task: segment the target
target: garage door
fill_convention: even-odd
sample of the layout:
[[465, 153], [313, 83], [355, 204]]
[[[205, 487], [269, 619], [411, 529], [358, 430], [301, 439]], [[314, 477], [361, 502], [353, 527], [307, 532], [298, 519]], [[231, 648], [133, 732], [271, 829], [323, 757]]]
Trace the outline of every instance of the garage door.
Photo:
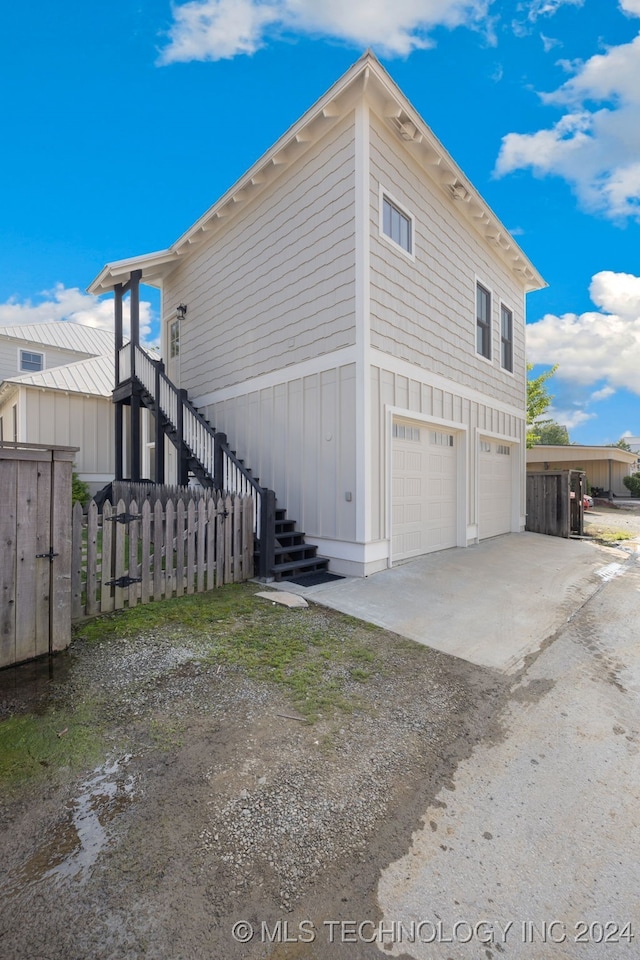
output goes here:
[[392, 559], [396, 561], [455, 546], [457, 542], [457, 435], [432, 429], [425, 424], [397, 419], [393, 424], [392, 477]]
[[510, 532], [512, 524], [513, 483], [512, 478], [512, 459], [517, 455], [515, 446], [481, 437], [479, 456], [479, 539], [484, 539]]

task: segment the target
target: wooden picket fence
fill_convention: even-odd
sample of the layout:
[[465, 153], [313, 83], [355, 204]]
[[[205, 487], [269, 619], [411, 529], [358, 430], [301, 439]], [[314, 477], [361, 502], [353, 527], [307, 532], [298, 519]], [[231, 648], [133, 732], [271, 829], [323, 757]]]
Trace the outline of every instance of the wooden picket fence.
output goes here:
[[126, 507], [121, 499], [115, 508], [106, 500], [100, 514], [94, 501], [90, 502], [86, 515], [76, 502], [73, 512], [71, 589], [73, 620], [160, 600], [214, 589], [228, 583], [245, 581], [253, 576], [253, 528], [254, 506], [251, 497], [219, 495], [206, 499], [163, 503], [158, 499], [153, 507], [145, 500], [139, 512], [135, 500]]

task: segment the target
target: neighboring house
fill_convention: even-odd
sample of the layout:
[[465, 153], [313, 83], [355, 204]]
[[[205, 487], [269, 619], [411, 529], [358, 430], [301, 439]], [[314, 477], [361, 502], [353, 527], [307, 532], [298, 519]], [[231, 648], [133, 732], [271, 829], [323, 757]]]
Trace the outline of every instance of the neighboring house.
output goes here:
[[621, 497], [629, 496], [629, 492], [624, 485], [623, 478], [633, 472], [637, 463], [637, 454], [628, 452], [617, 447], [580, 445], [535, 445], [527, 451], [527, 471], [580, 469], [585, 472], [591, 488], [598, 488], [606, 494]]
[[[106, 265], [89, 289], [95, 294], [115, 290], [117, 369], [116, 474], [123, 472], [126, 453], [133, 478], [141, 471], [140, 406], [156, 411], [158, 425], [171, 439], [166, 456], [156, 456], [156, 479], [184, 480], [189, 469], [206, 483], [217, 475], [210, 428], [169, 384], [179, 387], [270, 489], [338, 572], [362, 576], [412, 557], [525, 528], [525, 294], [545, 285], [535, 268], [377, 60], [368, 52], [212, 207], [167, 250]], [[162, 348], [167, 373], [148, 365], [138, 345], [140, 282], [159, 287], [162, 293]], [[122, 296], [130, 292], [132, 344], [122, 347]], [[122, 453], [127, 422], [131, 445]]]

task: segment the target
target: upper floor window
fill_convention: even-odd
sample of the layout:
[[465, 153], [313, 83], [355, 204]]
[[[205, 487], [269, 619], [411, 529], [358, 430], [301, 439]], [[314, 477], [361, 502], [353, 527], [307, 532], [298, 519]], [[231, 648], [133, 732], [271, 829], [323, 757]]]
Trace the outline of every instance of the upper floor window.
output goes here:
[[413, 255], [413, 226], [411, 216], [405, 212], [393, 201], [387, 196], [382, 194], [382, 233], [410, 255]]
[[25, 350], [20, 350], [20, 370], [26, 372], [37, 372], [43, 370], [44, 366], [44, 354]]
[[479, 283], [477, 283], [476, 294], [476, 311], [477, 353], [487, 359], [491, 360], [491, 295], [489, 291]]
[[174, 319], [169, 326], [169, 354], [172, 359], [179, 355], [180, 349], [180, 323], [178, 319]]
[[501, 307], [501, 364], [504, 369], [513, 373], [513, 316], [511, 311], [503, 305]]

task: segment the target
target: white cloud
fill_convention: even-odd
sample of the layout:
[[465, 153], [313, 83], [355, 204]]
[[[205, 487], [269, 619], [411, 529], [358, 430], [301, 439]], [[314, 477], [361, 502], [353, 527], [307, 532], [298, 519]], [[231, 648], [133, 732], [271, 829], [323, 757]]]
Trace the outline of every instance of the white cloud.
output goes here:
[[436, 26], [478, 25], [486, 15], [490, 0], [395, 0], [394, 4], [386, 0], [240, 0], [191, 0], [173, 8], [174, 21], [169, 31], [169, 44], [160, 54], [159, 63], [228, 59], [240, 54], [252, 54], [272, 37], [285, 32], [336, 38], [361, 47], [371, 46], [388, 55], [406, 56], [413, 50], [431, 46], [429, 32]]
[[616, 390], [612, 387], [608, 386], [593, 392], [589, 398], [591, 402], [598, 402], [606, 399], [615, 394]]
[[540, 37], [543, 44], [544, 52], [547, 53], [557, 46], [563, 46], [563, 42], [558, 39], [547, 36], [540, 32]]
[[604, 271], [593, 276], [589, 295], [602, 312], [592, 311], [578, 315], [570, 313], [559, 316], [548, 314], [535, 323], [527, 325], [527, 358], [535, 364], [558, 364], [557, 377], [581, 386], [595, 385], [604, 381], [603, 389], [625, 388], [640, 395], [640, 277], [628, 274]]
[[580, 408], [570, 409], [559, 409], [551, 405], [545, 413], [545, 419], [550, 419], [561, 425], [565, 426], [567, 430], [571, 430], [581, 425], [589, 420], [597, 417], [596, 413], [589, 413]]
[[[29, 299], [21, 301], [14, 297], [0, 305], [0, 325], [4, 326], [57, 321], [69, 321], [101, 329], [113, 330], [114, 324], [113, 298], [100, 298], [87, 294], [77, 288], [67, 288], [59, 282], [52, 291], [42, 291], [40, 302], [34, 303]], [[153, 317], [150, 302], [140, 300], [140, 330], [141, 340], [148, 341]], [[123, 304], [123, 326], [128, 337], [130, 321], [129, 301], [127, 297]]]
[[627, 14], [631, 16], [640, 16], [640, 0], [620, 0], [620, 6], [623, 11]]
[[527, 16], [530, 21], [535, 22], [539, 17], [555, 15], [560, 7], [568, 5], [573, 6], [582, 6], [585, 0], [529, 0], [529, 2], [520, 6], [527, 11]]
[[540, 95], [545, 104], [568, 107], [567, 112], [550, 128], [531, 133], [509, 133], [504, 137], [496, 165], [496, 173], [501, 176], [518, 169], [530, 168], [536, 176], [559, 175], [571, 184], [583, 206], [588, 210], [601, 213], [614, 219], [632, 217], [640, 219], [640, 65], [640, 35], [629, 43], [613, 47], [583, 63], [564, 63], [565, 68], [576, 73], [555, 92]]

